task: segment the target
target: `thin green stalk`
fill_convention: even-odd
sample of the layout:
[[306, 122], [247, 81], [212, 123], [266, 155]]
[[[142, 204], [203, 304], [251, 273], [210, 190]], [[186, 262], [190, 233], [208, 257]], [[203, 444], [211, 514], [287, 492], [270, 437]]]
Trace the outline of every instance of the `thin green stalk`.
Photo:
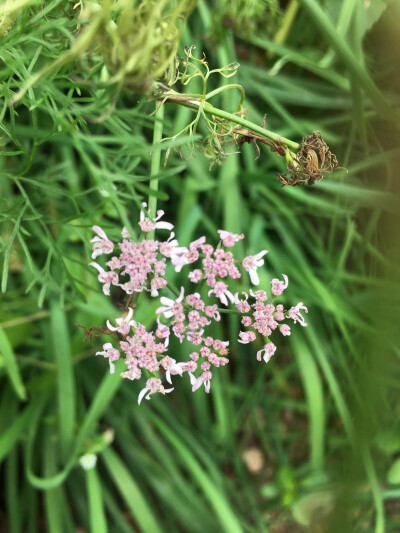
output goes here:
[[[150, 179], [154, 176], [158, 174], [160, 170], [161, 152], [160, 150], [151, 153], [151, 157], [149, 193], [148, 208], [151, 216], [155, 218], [157, 209], [157, 203], [158, 179]], [[164, 105], [156, 102], [156, 106], [158, 106], [155, 113], [155, 119], [153, 135], [153, 145], [160, 143], [162, 139], [164, 114]], [[154, 230], [148, 233], [148, 239], [153, 240], [154, 238]]]
[[295, 142], [280, 135], [279, 134], [266, 129], [238, 115], [233, 114], [213, 106], [207, 102], [198, 100], [198, 99], [181, 96], [177, 93], [173, 94], [168, 93], [164, 96], [163, 101], [168, 102], [173, 102], [191, 109], [197, 110], [198, 111], [201, 106], [202, 111], [205, 113], [223, 118], [240, 125], [247, 129], [257, 133], [266, 138], [284, 145], [293, 150], [297, 150], [300, 148], [300, 144]]
[[290, 0], [290, 1], [284, 13], [282, 23], [279, 29], [273, 38], [274, 42], [278, 44], [282, 44], [286, 42], [287, 38], [290, 34], [294, 21], [295, 23], [297, 13], [299, 9], [299, 5], [297, 0]]

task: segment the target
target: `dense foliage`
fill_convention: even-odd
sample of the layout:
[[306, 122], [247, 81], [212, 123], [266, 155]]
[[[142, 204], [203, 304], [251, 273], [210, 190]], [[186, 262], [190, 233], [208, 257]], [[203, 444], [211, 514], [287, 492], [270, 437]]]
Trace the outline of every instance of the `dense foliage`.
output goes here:
[[[400, 9], [396, 1], [329, 0], [251, 1], [144, 2], [148, 9], [120, 0], [116, 12], [112, 2], [9, 1], [0, 4], [1, 148], [0, 213], [1, 226], [0, 381], [0, 530], [14, 533], [55, 532], [195, 532], [399, 531], [400, 440], [398, 392], [399, 268], [398, 217]], [[256, 360], [264, 343], [230, 344], [230, 364], [217, 369], [209, 396], [202, 388], [193, 392], [187, 381], [176, 379], [174, 395], [157, 395], [137, 406], [140, 385], [109, 373], [109, 363], [95, 355], [109, 339], [93, 328], [120, 317], [125, 302], [122, 290], [111, 299], [102, 293], [95, 269], [89, 267], [94, 226], [99, 226], [116, 241], [124, 225], [135, 238], [142, 204], [148, 196], [167, 212], [183, 247], [205, 234], [217, 244], [219, 228], [247, 238], [235, 244], [241, 258], [266, 249], [264, 272], [259, 268], [260, 288], [270, 289], [270, 280], [286, 274], [291, 282], [281, 303], [306, 302], [308, 326], [279, 339], [277, 353], [267, 365]], [[281, 186], [288, 162], [255, 137], [232, 138], [221, 159], [209, 143], [210, 127], [203, 117], [188, 131], [194, 111], [150, 90], [155, 78], [168, 92], [179, 58], [194, 44], [198, 59], [204, 51], [211, 70], [239, 63], [234, 77], [211, 76], [207, 82], [213, 105], [233, 117], [242, 91], [219, 91], [226, 84], [240, 84], [246, 92], [242, 107], [249, 121], [267, 130], [296, 143], [319, 130], [342, 166], [313, 185]], [[214, 325], [216, 339], [237, 339], [240, 324], [233, 314]], [[133, 318], [150, 327], [159, 302], [143, 296]], [[187, 85], [181, 81], [173, 89], [187, 96], [203, 92], [200, 78]], [[135, 23], [151, 29], [135, 33]], [[163, 116], [154, 110], [163, 99]]]

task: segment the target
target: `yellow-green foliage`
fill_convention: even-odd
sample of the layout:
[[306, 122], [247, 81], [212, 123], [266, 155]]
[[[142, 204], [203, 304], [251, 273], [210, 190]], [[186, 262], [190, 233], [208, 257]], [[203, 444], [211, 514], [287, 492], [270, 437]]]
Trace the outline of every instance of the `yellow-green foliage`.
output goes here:
[[167, 83], [173, 79], [176, 67], [176, 53], [180, 38], [182, 22], [196, 5], [196, 0], [179, 0], [174, 7], [168, 0], [151, 0], [134, 3], [128, 0], [114, 1], [103, 2], [103, 9], [111, 10], [111, 17], [106, 29], [106, 38], [102, 35], [98, 34], [100, 49], [113, 80], [146, 92], [153, 81], [158, 80]]
[[[44, 76], [76, 59], [80, 58], [85, 54], [102, 54], [109, 76], [102, 83], [124, 85], [136, 91], [145, 92], [150, 88], [153, 81], [169, 82], [170, 78], [174, 79], [176, 67], [176, 53], [180, 38], [182, 23], [196, 5], [196, 0], [179, 0], [175, 2], [168, 0], [142, 0], [138, 3], [127, 0], [105, 0], [101, 3], [89, 2], [84, 5], [77, 20], [77, 30], [75, 39], [68, 50], [54, 61], [43, 68], [28, 80], [12, 100], [15, 103]], [[75, 7], [82, 6], [79, 2]]]

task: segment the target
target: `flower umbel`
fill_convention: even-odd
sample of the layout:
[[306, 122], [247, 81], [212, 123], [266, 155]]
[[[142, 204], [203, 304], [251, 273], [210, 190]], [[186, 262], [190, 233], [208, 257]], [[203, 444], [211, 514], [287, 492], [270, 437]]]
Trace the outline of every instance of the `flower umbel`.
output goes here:
[[[230, 287], [231, 280], [239, 280], [242, 276], [240, 268], [249, 273], [251, 283], [257, 286], [260, 282], [257, 270], [264, 264], [266, 249], [242, 259], [236, 259], [231, 249], [245, 236], [218, 229], [220, 242], [217, 248], [206, 242], [204, 235], [186, 246], [180, 246], [172, 230], [174, 225], [160, 220], [165, 213], [159, 210], [154, 219], [147, 210], [147, 205], [143, 204], [139, 224], [143, 234], [156, 230], [170, 231], [165, 240], [155, 240], [144, 237], [136, 241], [131, 238], [126, 228], [121, 229], [122, 240], [117, 244], [113, 243], [99, 226], [92, 227], [97, 235], [92, 239], [93, 249], [92, 258], [113, 254], [105, 263], [104, 267], [94, 262], [90, 263], [98, 272], [98, 279], [103, 285], [103, 293], [110, 295], [111, 286], [117, 286], [127, 294], [128, 302], [145, 292], [151, 298], [160, 297], [158, 292], [162, 291], [154, 319], [155, 326], [153, 331], [147, 330], [145, 326], [133, 318], [134, 308], [127, 303], [126, 311], [112, 324], [108, 319], [106, 332], [112, 337], [112, 342], [104, 343], [103, 350], [96, 353], [108, 359], [111, 373], [115, 373], [115, 362], [123, 358], [126, 368], [120, 375], [130, 380], [140, 380], [144, 374], [147, 378], [146, 384], [139, 394], [138, 403], [156, 393], [166, 394], [173, 391], [173, 387], [165, 388], [162, 379], [163, 373], [167, 383], [173, 385], [173, 377], [188, 374], [193, 392], [204, 386], [205, 392], [209, 393], [214, 369], [229, 363], [229, 343], [214, 337], [211, 331], [212, 324], [221, 320], [221, 315], [226, 312], [238, 314], [244, 329], [239, 332], [238, 343], [249, 346], [261, 336], [265, 346], [257, 352], [257, 360], [268, 362], [278, 349], [270, 339], [271, 335], [289, 336], [291, 332], [288, 320], [306, 327], [304, 316], [308, 311], [302, 302], [286, 310], [282, 304], [273, 304], [274, 298], [281, 295], [288, 286], [288, 277], [283, 273], [283, 281], [275, 277], [271, 282], [270, 294], [265, 290], [233, 292]], [[170, 284], [165, 276], [168, 263], [188, 278], [188, 287], [197, 286], [193, 292], [183, 286], [177, 289]], [[184, 361], [178, 361], [168, 353], [170, 349], [170, 340], [173, 336], [185, 347], [189, 342], [192, 350]]]

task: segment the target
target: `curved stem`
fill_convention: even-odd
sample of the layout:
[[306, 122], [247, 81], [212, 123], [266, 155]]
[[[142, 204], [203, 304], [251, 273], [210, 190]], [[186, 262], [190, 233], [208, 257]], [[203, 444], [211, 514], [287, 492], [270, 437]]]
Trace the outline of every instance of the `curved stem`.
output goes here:
[[[151, 193], [157, 193], [158, 189], [158, 179], [150, 179], [159, 173], [161, 157], [161, 150], [157, 151], [153, 151], [151, 155], [150, 178], [149, 186], [150, 190], [148, 203], [148, 207], [151, 217], [156, 217], [157, 205], [157, 195]], [[155, 119], [153, 135], [153, 145], [160, 143], [162, 139], [164, 114], [164, 105], [156, 103], [158, 106], [155, 113]], [[154, 230], [148, 233], [148, 240], [154, 240]]]
[[208, 100], [212, 97], [218, 94], [227, 89], [236, 89], [240, 91], [241, 93], [241, 99], [239, 105], [239, 109], [241, 109], [244, 101], [245, 96], [245, 92], [242, 86], [238, 84], [230, 84], [218, 88], [213, 91], [209, 92], [205, 97], [206, 100]]
[[198, 110], [200, 106], [205, 113], [223, 118], [236, 123], [266, 138], [284, 145], [293, 150], [298, 150], [301, 145], [272, 131], [266, 129], [246, 119], [239, 115], [232, 114], [211, 105], [210, 103], [193, 98], [186, 98], [183, 96], [178, 94], [167, 94], [169, 93], [163, 95], [162, 100], [165, 102], [173, 102], [191, 109]]

